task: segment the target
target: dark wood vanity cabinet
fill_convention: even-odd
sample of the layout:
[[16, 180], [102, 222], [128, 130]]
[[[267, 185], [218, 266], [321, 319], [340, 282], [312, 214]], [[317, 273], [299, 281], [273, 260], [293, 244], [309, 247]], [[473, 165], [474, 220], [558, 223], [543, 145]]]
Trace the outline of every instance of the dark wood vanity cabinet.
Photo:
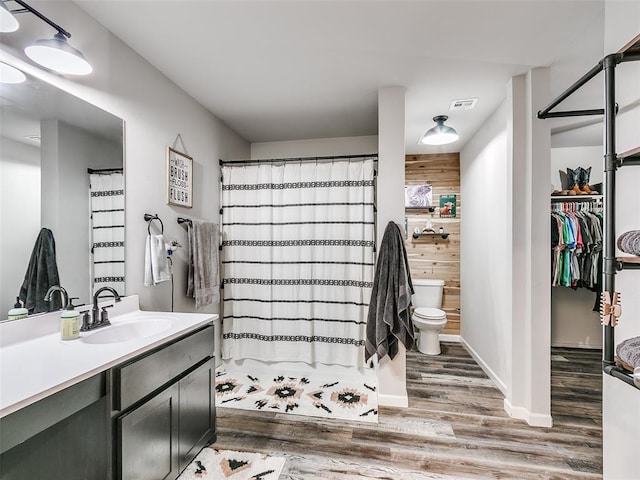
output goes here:
[[159, 348], [114, 369], [113, 374], [114, 408], [112, 415], [115, 425], [114, 433], [115, 457], [114, 478], [120, 480], [142, 480], [175, 479], [205, 445], [215, 439], [215, 415], [213, 337], [213, 326], [208, 326], [165, 346]]

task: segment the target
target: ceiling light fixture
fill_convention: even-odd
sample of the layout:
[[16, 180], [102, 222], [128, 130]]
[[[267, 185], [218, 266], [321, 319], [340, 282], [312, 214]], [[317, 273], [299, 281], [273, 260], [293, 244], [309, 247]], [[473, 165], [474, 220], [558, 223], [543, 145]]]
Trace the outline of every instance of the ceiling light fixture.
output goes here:
[[67, 42], [71, 34], [39, 12], [22, 0], [4, 0], [15, 2], [23, 8], [9, 11], [2, 2], [3, 7], [11, 15], [21, 13], [31, 13], [58, 31], [52, 39], [46, 39], [38, 40], [24, 49], [26, 55], [35, 62], [44, 67], [62, 74], [85, 75], [91, 73], [93, 69], [82, 53], [73, 47]]
[[445, 115], [439, 115], [432, 118], [437, 125], [426, 132], [421, 138], [419, 143], [430, 145], [445, 145], [456, 141], [459, 137], [455, 129], [443, 124], [449, 117]]
[[19, 27], [19, 23], [15, 17], [4, 4], [3, 2], [0, 2], [0, 32], [5, 33], [17, 31]]
[[26, 76], [23, 72], [16, 68], [3, 62], [0, 62], [0, 83], [9, 84], [18, 84], [23, 82], [26, 80]]

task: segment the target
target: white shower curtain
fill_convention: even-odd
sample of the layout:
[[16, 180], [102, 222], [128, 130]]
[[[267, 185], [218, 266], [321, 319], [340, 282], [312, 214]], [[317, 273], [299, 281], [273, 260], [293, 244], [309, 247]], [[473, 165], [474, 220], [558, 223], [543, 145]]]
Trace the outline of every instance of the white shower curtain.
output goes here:
[[90, 174], [91, 228], [91, 263], [92, 293], [104, 286], [109, 286], [113, 288], [121, 295], [125, 295], [124, 250], [124, 178], [122, 172], [112, 172], [110, 173]]
[[224, 359], [252, 358], [264, 361], [297, 361], [358, 366], [364, 365], [363, 349], [366, 327], [367, 307], [370, 297], [374, 271], [374, 163], [372, 157], [317, 163], [304, 162], [247, 166], [224, 166], [222, 187], [223, 227], [223, 281], [224, 303], [222, 355]]

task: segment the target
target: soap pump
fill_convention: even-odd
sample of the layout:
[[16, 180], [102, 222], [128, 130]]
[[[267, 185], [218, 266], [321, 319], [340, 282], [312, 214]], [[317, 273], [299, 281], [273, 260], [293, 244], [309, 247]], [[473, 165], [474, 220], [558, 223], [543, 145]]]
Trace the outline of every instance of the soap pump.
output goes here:
[[14, 320], [27, 317], [28, 315], [28, 309], [23, 307], [24, 306], [19, 297], [16, 297], [16, 303], [14, 304], [14, 308], [9, 310], [8, 315], [8, 320]]
[[69, 299], [67, 304], [61, 315], [60, 332], [62, 341], [71, 340], [79, 338], [79, 312], [75, 310], [75, 306], [73, 304], [73, 300], [79, 299], [75, 297]]

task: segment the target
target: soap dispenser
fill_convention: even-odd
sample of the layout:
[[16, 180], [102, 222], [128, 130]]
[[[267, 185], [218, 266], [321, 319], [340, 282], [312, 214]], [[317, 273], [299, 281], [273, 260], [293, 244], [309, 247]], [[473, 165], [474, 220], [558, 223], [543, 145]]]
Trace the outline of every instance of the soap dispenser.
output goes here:
[[15, 305], [14, 303], [14, 308], [9, 310], [8, 315], [8, 320], [14, 320], [27, 317], [28, 316], [28, 312], [27, 308], [24, 308], [23, 304], [17, 296]]
[[76, 311], [72, 301], [78, 298], [70, 298], [66, 306], [61, 315], [60, 331], [61, 339], [65, 341], [79, 338], [79, 319], [80, 313]]

